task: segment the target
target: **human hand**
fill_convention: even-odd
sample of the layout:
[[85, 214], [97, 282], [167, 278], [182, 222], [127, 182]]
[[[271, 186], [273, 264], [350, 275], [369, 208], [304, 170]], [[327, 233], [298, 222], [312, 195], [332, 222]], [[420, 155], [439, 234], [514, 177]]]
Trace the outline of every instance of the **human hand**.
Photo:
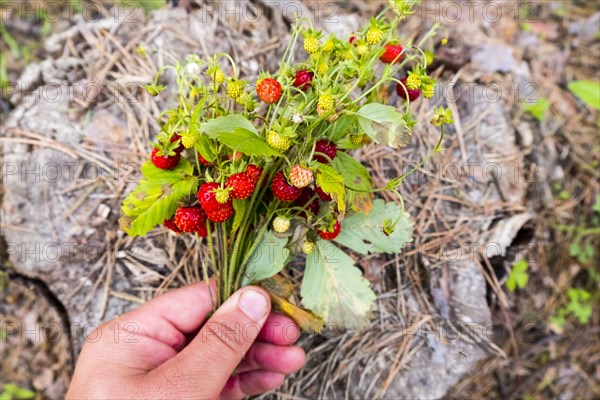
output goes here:
[[271, 313], [269, 296], [262, 288], [246, 286], [235, 293], [205, 322], [212, 308], [208, 286], [202, 282], [174, 290], [156, 298], [138, 308], [100, 326], [87, 337], [98, 340], [86, 343], [79, 357], [72, 381], [67, 394], [67, 399], [153, 399], [157, 398], [198, 399], [214, 399], [218, 398], [237, 399], [266, 392], [281, 385], [286, 374], [299, 370], [305, 364], [305, 354], [301, 347], [291, 346], [299, 336], [298, 328], [288, 317]]

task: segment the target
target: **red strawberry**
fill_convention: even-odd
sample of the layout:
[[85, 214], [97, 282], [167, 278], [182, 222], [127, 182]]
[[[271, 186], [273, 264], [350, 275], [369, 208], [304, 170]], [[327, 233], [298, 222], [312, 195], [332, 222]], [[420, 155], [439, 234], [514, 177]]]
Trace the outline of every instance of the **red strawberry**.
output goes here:
[[[314, 197], [315, 193], [312, 189], [308, 188], [304, 188], [300, 196], [294, 203], [300, 207], [306, 207], [307, 210], [313, 214], [318, 214], [320, 205], [318, 198], [314, 198], [311, 202], [310, 200]], [[305, 212], [300, 213], [305, 217], [309, 216]]]
[[231, 198], [224, 204], [219, 203], [216, 199], [215, 189], [218, 189], [220, 186], [215, 182], [209, 182], [211, 183], [206, 183], [201, 186], [197, 196], [200, 203], [203, 208], [207, 213], [211, 211], [216, 210], [226, 205], [231, 205]]
[[336, 238], [339, 234], [341, 231], [341, 225], [336, 221], [334, 225], [328, 229], [326, 230], [319, 230], [318, 232], [321, 238], [325, 240], [332, 240]]
[[303, 91], [305, 91], [312, 86], [311, 83], [315, 73], [304, 70], [300, 70], [296, 72], [295, 79], [293, 85], [294, 87], [298, 88]]
[[182, 232], [177, 226], [175, 223], [174, 218], [170, 219], [168, 219], [163, 222], [163, 225], [172, 231], [176, 233], [182, 233]]
[[265, 78], [260, 81], [257, 85], [257, 94], [259, 98], [263, 101], [268, 104], [272, 104], [277, 102], [281, 98], [282, 92], [281, 86], [279, 82], [272, 78]]
[[226, 187], [233, 189], [230, 194], [232, 198], [237, 199], [245, 199], [249, 197], [253, 192], [255, 188], [255, 184], [253, 180], [250, 176], [243, 172], [241, 173], [235, 174], [229, 177], [226, 183]]
[[388, 64], [396, 63], [400, 63], [402, 56], [401, 54], [403, 50], [402, 46], [398, 44], [387, 44], [384, 46], [385, 52], [381, 55], [380, 60], [385, 63]]
[[279, 171], [273, 179], [271, 186], [272, 191], [276, 197], [285, 202], [292, 202], [298, 199], [302, 193], [302, 189], [294, 187], [288, 183], [283, 173], [284, 172]]
[[193, 207], [181, 207], [177, 210], [173, 219], [177, 227], [183, 232], [192, 233], [197, 232], [200, 234], [206, 232], [206, 215], [203, 209], [199, 206], [195, 206]]
[[175, 155], [170, 156], [158, 155], [159, 149], [154, 148], [152, 152], [151, 158], [152, 164], [158, 168], [166, 170], [170, 170], [176, 167], [180, 160], [180, 153], [176, 152]]
[[221, 223], [227, 221], [234, 213], [233, 207], [231, 203], [226, 203], [219, 206], [221, 207], [207, 212], [207, 216], [210, 221], [217, 223]]
[[[405, 77], [400, 80], [402, 84], [398, 83], [396, 87], [397, 94], [402, 98], [402, 99], [411, 101], [411, 102], [417, 99], [421, 94], [421, 90], [419, 89], [411, 90], [406, 87], [406, 82], [407, 78]], [[407, 94], [408, 92], [408, 96], [407, 98]]]
[[327, 202], [332, 201], [332, 197], [328, 194], [323, 191], [320, 187], [315, 185], [315, 190], [319, 198], [323, 201]]
[[212, 166], [213, 164], [207, 160], [199, 153], [198, 154], [198, 158], [201, 164], [205, 166]]
[[246, 168], [246, 174], [251, 178], [255, 185], [256, 184], [257, 184], [260, 179], [261, 175], [262, 175], [263, 169], [253, 164], [249, 164]]
[[356, 36], [351, 36], [349, 39], [349, 43], [352, 44], [356, 41], [357, 37], [356, 39]]
[[[181, 136], [177, 134], [174, 134], [171, 139], [170, 142], [170, 143], [174, 143], [182, 138], [181, 137]], [[186, 149], [185, 148], [181, 141], [179, 145], [179, 146], [175, 151], [179, 153]]]
[[315, 149], [315, 153], [322, 153], [328, 156], [326, 157], [319, 154], [314, 154], [312, 158], [324, 164], [327, 164], [336, 157], [337, 152], [337, 148], [334, 143], [330, 142], [326, 140], [320, 140], [316, 142]]

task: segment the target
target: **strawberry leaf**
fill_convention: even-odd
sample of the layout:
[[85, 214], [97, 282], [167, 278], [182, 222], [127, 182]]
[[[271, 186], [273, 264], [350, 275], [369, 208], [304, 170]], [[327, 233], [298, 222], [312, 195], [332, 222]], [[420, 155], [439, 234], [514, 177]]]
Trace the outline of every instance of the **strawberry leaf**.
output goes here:
[[408, 144], [411, 140], [411, 131], [407, 126], [402, 114], [397, 111], [394, 107], [377, 103], [370, 103], [361, 107], [357, 114], [358, 116], [358, 122], [362, 130], [376, 143], [386, 145], [393, 148], [398, 148]]
[[331, 164], [333, 168], [339, 171], [344, 180], [345, 185], [347, 189], [348, 202], [355, 211], [367, 213], [371, 210], [372, 204], [373, 194], [368, 192], [372, 187], [372, 180], [368, 170], [356, 159], [344, 152], [338, 152], [336, 157]]
[[212, 139], [217, 138], [218, 133], [229, 132], [239, 128], [243, 129], [252, 133], [256, 136], [258, 136], [256, 129], [252, 123], [241, 115], [234, 114], [224, 116], [206, 121], [202, 126], [202, 130], [208, 134]]
[[353, 214], [344, 219], [341, 224], [342, 228], [340, 234], [334, 241], [357, 252], [366, 255], [370, 253], [386, 253], [391, 254], [400, 252], [405, 244], [412, 241], [413, 229], [413, 222], [408, 214], [404, 212], [395, 226], [392, 233], [387, 236], [384, 232], [384, 224], [386, 220], [396, 221], [402, 210], [398, 204], [390, 202], [386, 203], [383, 199], [376, 199], [373, 203], [372, 209], [368, 215], [360, 213]]
[[362, 275], [361, 271], [355, 266], [352, 258], [328, 241], [318, 240], [315, 246], [315, 250], [311, 255], [307, 256], [306, 267], [301, 289], [302, 304], [322, 318], [329, 324], [350, 329], [362, 329], [369, 323], [368, 318], [373, 308], [376, 295], [371, 289], [368, 282]]
[[156, 167], [149, 161], [142, 166], [142, 173], [144, 177], [137, 188], [124, 200], [122, 208], [123, 217], [119, 220], [121, 228], [132, 237], [144, 235], [155, 227], [173, 216], [178, 207], [178, 202], [187, 196], [193, 195], [197, 190], [198, 183], [193, 175], [193, 166], [185, 159], [181, 159], [179, 164], [174, 170], [163, 170]]
[[276, 156], [281, 156], [281, 154], [268, 145], [262, 138], [253, 132], [242, 128], [235, 128], [231, 131], [217, 133], [217, 139], [227, 146], [232, 149], [250, 156], [256, 156], [258, 157], [263, 156], [267, 157]]
[[325, 193], [329, 194], [338, 205], [338, 211], [343, 215], [345, 211], [345, 194], [344, 179], [336, 169], [328, 165], [319, 163], [316, 176], [316, 183]]
[[260, 242], [252, 254], [245, 268], [243, 280], [241, 285], [245, 285], [263, 280], [271, 277], [279, 272], [285, 267], [290, 251], [286, 247], [288, 239], [279, 237], [272, 230], [268, 230], [265, 234]]

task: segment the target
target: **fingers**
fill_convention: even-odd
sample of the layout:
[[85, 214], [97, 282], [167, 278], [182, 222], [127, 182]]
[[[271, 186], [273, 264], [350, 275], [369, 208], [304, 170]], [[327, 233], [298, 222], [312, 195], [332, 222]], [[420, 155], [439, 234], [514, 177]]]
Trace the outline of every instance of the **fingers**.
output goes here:
[[[219, 395], [219, 389], [223, 387], [255, 340], [266, 322], [270, 308], [270, 302], [268, 294], [261, 288], [249, 286], [238, 291], [225, 302], [206, 323], [192, 341], [177, 355], [153, 371], [148, 376], [150, 382], [156, 382], [169, 397], [186, 398], [212, 398]], [[174, 378], [165, 382], [166, 377]], [[172, 381], [178, 384], [171, 385]]]
[[130, 331], [135, 330], [136, 335], [146, 336], [168, 345], [176, 350], [180, 350], [186, 343], [186, 335], [197, 331], [205, 321], [207, 316], [212, 310], [212, 297], [215, 293], [214, 281], [211, 281], [210, 287], [203, 283], [192, 284], [182, 288], [170, 291], [146, 303], [135, 310], [120, 316], [117, 321], [122, 325], [129, 327]]
[[286, 374], [296, 372], [304, 366], [306, 359], [306, 355], [302, 348], [295, 346], [279, 346], [266, 343], [256, 342], [246, 354], [245, 358], [236, 369], [236, 373], [240, 373], [257, 370], [262, 370]]
[[266, 322], [258, 337], [258, 340], [282, 346], [286, 345], [290, 345], [296, 342], [300, 336], [300, 331], [296, 324], [289, 318], [279, 314], [271, 313]]
[[249, 395], [256, 395], [273, 390], [280, 386], [284, 381], [285, 375], [280, 373], [265, 371], [254, 371], [240, 374], [230, 378], [224, 388], [220, 397], [223, 399], [241, 399]]

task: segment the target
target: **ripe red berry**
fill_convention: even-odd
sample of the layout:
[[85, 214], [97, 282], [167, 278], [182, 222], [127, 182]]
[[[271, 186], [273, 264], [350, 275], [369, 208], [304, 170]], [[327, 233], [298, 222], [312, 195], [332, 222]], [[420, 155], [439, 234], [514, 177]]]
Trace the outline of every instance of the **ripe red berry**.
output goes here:
[[226, 221], [234, 214], [234, 210], [232, 205], [230, 202], [223, 204], [218, 208], [207, 212], [207, 216], [210, 221], [217, 223], [221, 223]]
[[[421, 90], [419, 89], [411, 90], [406, 87], [406, 82], [407, 78], [405, 77], [400, 80], [402, 84], [398, 83], [396, 87], [397, 94], [402, 98], [402, 99], [411, 101], [411, 102], [417, 99], [421, 94]], [[408, 92], [408, 97], [407, 95]]]
[[204, 233], [206, 230], [206, 215], [203, 209], [197, 205], [193, 207], [180, 207], [176, 212], [174, 217], [174, 221], [177, 227], [183, 232], [192, 233], [196, 232], [200, 233]]
[[180, 153], [176, 152], [176, 154], [171, 156], [158, 155], [159, 149], [154, 148], [152, 152], [151, 158], [152, 164], [158, 168], [166, 170], [170, 170], [174, 168], [179, 164], [180, 158]]
[[[304, 188], [301, 194], [294, 204], [298, 205], [300, 207], [306, 207], [307, 210], [313, 214], [318, 214], [320, 206], [318, 198], [312, 198], [315, 196], [315, 192], [309, 188]], [[303, 211], [300, 215], [307, 217], [307, 213]]]
[[212, 166], [213, 164], [207, 160], [199, 153], [198, 154], [198, 158], [201, 164], [205, 166]]
[[[181, 136], [177, 134], [174, 134], [171, 139], [170, 142], [170, 143], [174, 143], [182, 138], [181, 137]], [[175, 151], [179, 153], [183, 152], [184, 149], [185, 151], [185, 148], [182, 142], [181, 141], [178, 147]]]
[[229, 177], [226, 183], [226, 187], [233, 189], [230, 194], [231, 197], [235, 199], [246, 199], [251, 195], [255, 188], [255, 184], [251, 177], [246, 174], [247, 173], [242, 172], [242, 173], [235, 174]]
[[256, 184], [257, 184], [260, 179], [261, 175], [262, 175], [263, 169], [253, 164], [249, 164], [246, 168], [246, 174], [251, 178], [255, 185]]
[[[330, 142], [326, 140], [318, 140], [315, 145], [315, 155], [314, 153], [313, 158], [321, 163], [327, 164], [336, 157], [337, 152], [337, 148], [334, 143]], [[317, 153], [324, 153], [327, 157], [320, 154], [316, 154]]]
[[272, 78], [266, 78], [257, 83], [257, 94], [259, 98], [263, 101], [268, 104], [272, 104], [277, 102], [281, 98], [282, 90], [281, 86], [279, 82]]
[[349, 39], [349, 43], [352, 44], [356, 41], [357, 37], [356, 39], [356, 36], [351, 36]]
[[293, 85], [294, 87], [298, 88], [303, 91], [305, 91], [312, 86], [311, 83], [315, 73], [304, 70], [300, 70], [296, 72], [295, 79]]
[[315, 185], [315, 190], [319, 198], [323, 201], [327, 202], [332, 201], [332, 197], [328, 194], [323, 191], [320, 187]]
[[398, 44], [386, 44], [384, 47], [385, 51], [380, 58], [381, 61], [387, 64], [395, 63], [400, 63], [402, 56], [401, 54], [403, 50], [402, 46]]
[[206, 183], [201, 186], [199, 191], [197, 197], [202, 207], [207, 213], [214, 210], [218, 209], [224, 205], [228, 204], [231, 205], [231, 198], [224, 204], [219, 203], [216, 198], [215, 189], [218, 189], [220, 186], [215, 182], [209, 182], [211, 183]]
[[176, 233], [182, 233], [182, 232], [177, 226], [175, 223], [174, 219], [172, 218], [173, 219], [168, 219], [163, 222], [163, 225], [169, 229], [170, 230]]
[[321, 238], [325, 240], [332, 240], [336, 238], [339, 234], [341, 231], [341, 225], [336, 221], [332, 228], [331, 228], [324, 230], [319, 230], [318, 232]]
[[284, 174], [280, 170], [273, 179], [271, 186], [272, 191], [276, 197], [285, 202], [292, 202], [298, 199], [302, 193], [302, 189], [294, 187], [288, 183]]

